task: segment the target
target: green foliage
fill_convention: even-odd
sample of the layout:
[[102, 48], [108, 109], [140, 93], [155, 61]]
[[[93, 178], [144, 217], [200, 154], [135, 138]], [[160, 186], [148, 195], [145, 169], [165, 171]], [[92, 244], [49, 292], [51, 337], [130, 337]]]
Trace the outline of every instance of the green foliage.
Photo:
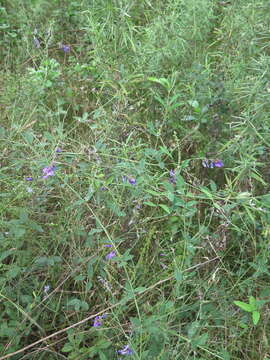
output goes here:
[[[19, 350], [11, 359], [119, 359], [225, 359], [265, 359], [269, 357], [269, 243], [270, 229], [269, 114], [270, 70], [268, 1], [168, 0], [97, 0], [93, 1], [3, 0], [0, 9], [0, 111], [0, 239], [1, 243], [0, 264], [0, 358]], [[248, 297], [249, 302], [234, 301]]]
[[250, 296], [249, 299], [249, 303], [245, 303], [241, 301], [234, 301], [234, 304], [241, 308], [243, 310], [247, 312], [250, 312], [252, 316], [252, 320], [254, 325], [257, 325], [260, 319], [260, 310], [262, 306], [264, 303], [264, 301], [261, 301], [257, 300], [252, 296]]

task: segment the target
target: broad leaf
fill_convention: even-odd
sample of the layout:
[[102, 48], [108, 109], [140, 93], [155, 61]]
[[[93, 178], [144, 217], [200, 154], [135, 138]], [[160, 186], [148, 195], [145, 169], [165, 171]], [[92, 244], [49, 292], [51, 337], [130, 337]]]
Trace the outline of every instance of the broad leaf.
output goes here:
[[258, 311], [254, 311], [252, 314], [253, 324], [256, 325], [257, 325], [257, 324], [259, 321], [260, 317], [260, 313]]
[[252, 309], [252, 305], [245, 303], [241, 301], [234, 301], [234, 304], [241, 308], [243, 310], [248, 312], [252, 312], [253, 308]]

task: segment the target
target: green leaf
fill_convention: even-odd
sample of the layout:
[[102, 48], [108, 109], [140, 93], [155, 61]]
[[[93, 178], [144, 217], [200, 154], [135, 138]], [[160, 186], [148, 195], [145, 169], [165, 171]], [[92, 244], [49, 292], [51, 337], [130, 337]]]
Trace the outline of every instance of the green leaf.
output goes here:
[[87, 268], [88, 281], [89, 280], [91, 280], [93, 276], [94, 272], [93, 267], [91, 262], [89, 262]]
[[182, 271], [180, 269], [176, 268], [174, 272], [174, 276], [177, 282], [181, 281], [183, 278]]
[[241, 301], [234, 301], [234, 304], [241, 308], [243, 310], [248, 312], [252, 312], [253, 310], [252, 306], [249, 304], [245, 303]]
[[147, 289], [144, 287], [139, 287], [134, 289], [134, 293], [140, 293], [145, 291]]
[[206, 333], [204, 334], [194, 338], [191, 342], [193, 347], [201, 346], [205, 345], [206, 341], [207, 343], [208, 338], [208, 334]]
[[144, 204], [152, 207], [157, 207], [157, 205], [152, 202], [148, 201], [146, 202], [144, 202]]
[[174, 200], [175, 196], [172, 192], [168, 192], [166, 195], [166, 196], [172, 203]]
[[160, 96], [156, 95], [157, 96], [154, 96], [157, 101], [165, 108], [166, 108], [166, 103], [165, 102]]
[[85, 279], [85, 275], [80, 274], [74, 277], [75, 282], [76, 281], [83, 281]]
[[200, 185], [199, 190], [205, 194], [205, 196], [206, 194], [208, 198], [213, 199], [213, 196], [207, 187], [203, 186], [201, 186]]
[[162, 194], [162, 192], [157, 192], [150, 189], [146, 190], [146, 192], [154, 196], [156, 196], [160, 197]]
[[163, 204], [158, 205], [166, 212], [169, 214], [171, 213], [171, 211], [168, 206], [167, 206]]
[[256, 299], [252, 296], [250, 296], [249, 299], [249, 304], [254, 308], [252, 309], [256, 310]]
[[61, 350], [63, 352], [67, 352], [65, 353], [70, 352], [74, 349], [74, 348], [72, 344], [68, 343], [67, 342]]
[[183, 106], [184, 103], [180, 102], [182, 103], [176, 103], [171, 106], [170, 107], [170, 111], [172, 111], [178, 107]]
[[222, 350], [220, 354], [221, 355], [223, 360], [230, 360], [231, 359], [230, 355], [226, 350]]
[[258, 311], [254, 311], [252, 314], [253, 324], [256, 325], [257, 325], [257, 324], [259, 321], [260, 317], [260, 313]]
[[188, 101], [188, 104], [194, 108], [195, 109], [199, 109], [199, 104], [197, 100], [192, 100]]
[[169, 84], [170, 85], [168, 80], [165, 78], [161, 78], [149, 77], [146, 79], [152, 82], [158, 83], [166, 88], [169, 88]]
[[86, 288], [86, 291], [89, 291], [92, 287], [93, 285], [91, 281], [87, 282], [86, 286], [85, 290]]

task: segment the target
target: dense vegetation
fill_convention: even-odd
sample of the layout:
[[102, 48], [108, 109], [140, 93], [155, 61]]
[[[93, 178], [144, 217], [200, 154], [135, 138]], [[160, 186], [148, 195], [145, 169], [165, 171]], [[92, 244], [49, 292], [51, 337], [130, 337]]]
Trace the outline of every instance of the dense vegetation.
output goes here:
[[93, 360], [129, 359], [190, 360], [269, 360], [270, 306], [269, 268], [270, 204], [269, 182], [270, 108], [270, 0], [23, 0], [2, 0], [0, 10], [0, 67], [1, 116], [0, 121], [0, 194], [1, 286], [0, 359]]

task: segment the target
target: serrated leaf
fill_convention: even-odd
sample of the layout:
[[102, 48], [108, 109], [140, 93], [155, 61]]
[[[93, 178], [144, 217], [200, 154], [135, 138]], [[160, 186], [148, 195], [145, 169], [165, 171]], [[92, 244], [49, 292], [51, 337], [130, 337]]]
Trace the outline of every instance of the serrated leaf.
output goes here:
[[241, 308], [243, 310], [248, 312], [252, 312], [252, 306], [249, 304], [245, 303], [241, 301], [234, 301], [234, 304]]

